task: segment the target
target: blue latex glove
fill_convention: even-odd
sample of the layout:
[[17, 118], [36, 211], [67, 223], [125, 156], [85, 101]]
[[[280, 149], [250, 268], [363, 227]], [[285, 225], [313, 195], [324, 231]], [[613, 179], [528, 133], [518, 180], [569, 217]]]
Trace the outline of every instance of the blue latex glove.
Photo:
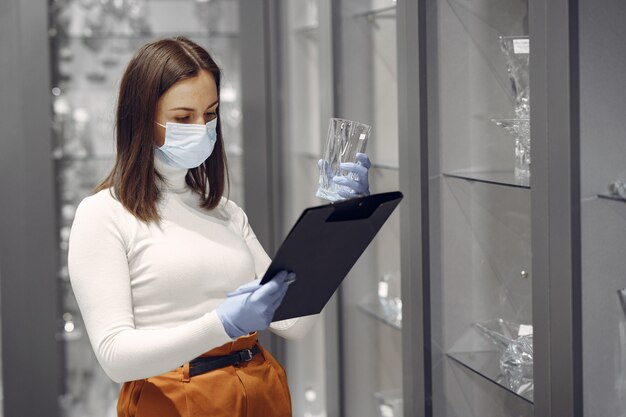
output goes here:
[[263, 278], [259, 278], [252, 281], [239, 287], [234, 291], [227, 293], [227, 297], [231, 297], [242, 294], [246, 293], [250, 293], [256, 291], [256, 290], [261, 288], [261, 284], [260, 283], [262, 279]]
[[[260, 278], [250, 282], [239, 287], [234, 291], [227, 293], [227, 297], [231, 297], [242, 294], [247, 293], [254, 292], [262, 286], [260, 283], [263, 280]], [[296, 281], [295, 277], [295, 273], [290, 273], [285, 280], [285, 284], [289, 285]]]
[[356, 156], [357, 163], [348, 162], [340, 164], [340, 169], [354, 173], [355, 179], [344, 176], [333, 176], [329, 163], [321, 158], [318, 162], [318, 166], [321, 168], [323, 167], [329, 180], [337, 184], [347, 187], [349, 189], [340, 189], [336, 192], [343, 198], [350, 198], [362, 196], [366, 196], [370, 194], [369, 187], [368, 174], [371, 163], [366, 153], [357, 153]]
[[276, 310], [286, 294], [289, 283], [285, 282], [294, 278], [295, 274], [283, 270], [274, 276], [272, 280], [262, 286], [259, 279], [240, 287], [221, 304], [217, 307], [216, 311], [228, 335], [233, 339], [247, 334], [251, 332], [264, 330], [269, 326]]

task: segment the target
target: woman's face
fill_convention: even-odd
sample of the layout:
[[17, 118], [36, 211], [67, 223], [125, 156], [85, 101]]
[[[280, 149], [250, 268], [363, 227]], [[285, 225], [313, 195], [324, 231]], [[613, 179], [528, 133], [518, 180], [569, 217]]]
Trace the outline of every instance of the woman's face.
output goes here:
[[[212, 75], [207, 70], [201, 70], [197, 76], [181, 80], [172, 85], [159, 99], [157, 103], [155, 120], [164, 126], [168, 122], [191, 124], [205, 124], [216, 117], [216, 113], [218, 105], [218, 100], [216, 84]], [[165, 129], [155, 123], [155, 144], [160, 147], [164, 144], [165, 138]]]

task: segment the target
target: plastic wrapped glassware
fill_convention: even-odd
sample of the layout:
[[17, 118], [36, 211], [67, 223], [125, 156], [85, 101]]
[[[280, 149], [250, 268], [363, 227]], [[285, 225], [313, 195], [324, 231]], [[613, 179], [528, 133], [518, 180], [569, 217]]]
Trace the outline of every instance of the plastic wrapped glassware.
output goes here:
[[530, 43], [528, 36], [503, 36], [499, 38], [501, 49], [506, 57], [508, 75], [514, 100], [515, 119], [491, 119], [495, 124], [503, 128], [512, 135], [515, 141], [515, 175], [518, 180], [529, 180], [531, 167], [530, 154], [531, 141], [530, 134], [530, 99], [529, 76]]
[[615, 196], [624, 199], [626, 199], [626, 181], [620, 180], [619, 180], [610, 184], [608, 188], [609, 188], [610, 193]]
[[528, 180], [530, 176], [531, 161], [530, 146], [530, 119], [491, 119], [494, 123], [511, 134], [515, 142], [515, 166], [514, 170], [516, 179], [521, 181]]
[[384, 275], [378, 283], [378, 298], [381, 308], [381, 312], [384, 316], [385, 320], [400, 327], [402, 322], [402, 301], [400, 297], [400, 277], [398, 273], [389, 273]]
[[502, 36], [499, 39], [502, 52], [505, 54], [507, 61], [507, 71], [511, 84], [512, 91], [514, 96], [515, 110], [516, 117], [522, 119], [528, 119], [530, 116], [530, 98], [529, 75], [530, 42], [528, 36]]
[[403, 398], [402, 391], [398, 389], [392, 389], [394, 390], [389, 390], [378, 392], [374, 394], [377, 400], [378, 406], [378, 413], [379, 417], [398, 417], [403, 415]]
[[506, 321], [502, 319], [496, 319], [473, 324], [478, 329], [496, 345], [501, 353], [500, 362], [500, 368], [501, 374], [499, 380], [500, 383], [521, 396], [533, 400], [534, 389], [533, 378], [533, 342], [532, 325], [519, 324]]

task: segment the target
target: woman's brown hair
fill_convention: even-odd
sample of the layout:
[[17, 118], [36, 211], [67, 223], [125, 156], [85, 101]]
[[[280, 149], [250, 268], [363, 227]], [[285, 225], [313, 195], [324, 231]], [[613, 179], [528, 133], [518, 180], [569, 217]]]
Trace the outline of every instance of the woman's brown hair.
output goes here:
[[[157, 101], [172, 85], [181, 80], [196, 76], [202, 70], [208, 71], [213, 77], [216, 84], [218, 97], [220, 90], [220, 69], [205, 49], [185, 37], [177, 37], [149, 43], [140, 48], [128, 64], [121, 81], [117, 105], [115, 129], [117, 154], [115, 164], [111, 172], [93, 191], [97, 192], [109, 188], [114, 189], [116, 199], [137, 218], [147, 223], [160, 220], [157, 203], [161, 196], [155, 178], [164, 179], [154, 168], [153, 151], [155, 145], [154, 138], [154, 123]], [[202, 197], [201, 206], [208, 210], [215, 208], [219, 203], [228, 180], [228, 170], [222, 135], [218, 105], [217, 110], [217, 140], [211, 155], [201, 166], [189, 170], [185, 178], [187, 185]]]

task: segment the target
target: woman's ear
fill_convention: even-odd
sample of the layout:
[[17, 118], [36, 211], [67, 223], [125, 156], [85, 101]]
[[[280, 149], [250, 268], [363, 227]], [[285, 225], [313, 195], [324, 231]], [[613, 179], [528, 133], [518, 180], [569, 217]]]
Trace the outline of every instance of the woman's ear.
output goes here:
[[[153, 131], [154, 143], [155, 146], [160, 147], [164, 145], [165, 139], [165, 130], [166, 130], [163, 126], [165, 126], [165, 120], [162, 109], [162, 105], [163, 95], [158, 99], [154, 115], [154, 121], [153, 125], [154, 127]], [[161, 127], [157, 122], [163, 125]]]
[[164, 146], [163, 145], [165, 141], [165, 131], [166, 129], [156, 123], [154, 123], [154, 145], [158, 147]]

